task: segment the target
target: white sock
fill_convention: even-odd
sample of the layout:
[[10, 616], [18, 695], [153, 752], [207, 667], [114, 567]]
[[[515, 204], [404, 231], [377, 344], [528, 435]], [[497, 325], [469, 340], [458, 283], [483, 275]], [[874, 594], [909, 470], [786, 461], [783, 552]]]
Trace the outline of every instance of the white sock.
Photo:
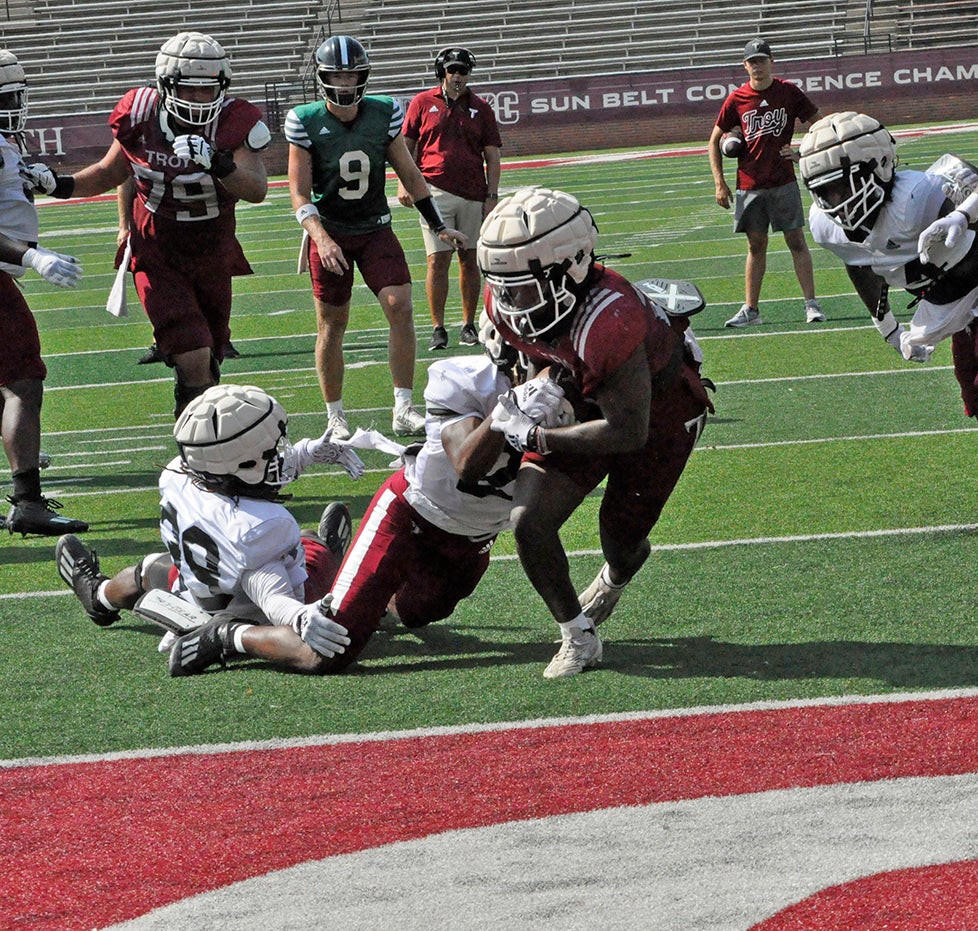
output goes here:
[[96, 592], [96, 599], [101, 605], [109, 610], [115, 611], [119, 609], [110, 602], [104, 594], [104, 590], [109, 580], [104, 580], [99, 586]]
[[582, 612], [570, 622], [562, 623], [558, 622], [564, 640], [570, 639], [578, 635], [584, 631], [594, 631], [593, 625], [589, 618]]
[[242, 654], [246, 654], [246, 650], [242, 642], [242, 638], [245, 632], [251, 629], [255, 625], [249, 624], [241, 624], [234, 629], [232, 639], [232, 646], [235, 652]]
[[326, 403], [327, 415], [344, 415], [343, 403], [341, 398], [341, 400]]
[[395, 408], [401, 408], [407, 406], [411, 406], [413, 395], [413, 389], [409, 388], [402, 388], [394, 387], [394, 404]]

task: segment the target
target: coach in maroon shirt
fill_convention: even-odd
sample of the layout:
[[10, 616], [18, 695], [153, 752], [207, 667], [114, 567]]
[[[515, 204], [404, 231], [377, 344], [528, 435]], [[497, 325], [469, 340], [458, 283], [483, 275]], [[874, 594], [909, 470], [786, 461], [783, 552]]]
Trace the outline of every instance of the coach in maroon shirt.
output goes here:
[[709, 157], [716, 188], [716, 202], [726, 210], [731, 206], [731, 192], [724, 177], [720, 140], [725, 133], [738, 130], [743, 134], [744, 148], [737, 161], [734, 230], [746, 234], [748, 241], [745, 281], [745, 302], [737, 314], [724, 324], [728, 327], [741, 327], [761, 323], [758, 305], [766, 265], [769, 229], [783, 233], [805, 301], [806, 321], [810, 323], [825, 321], [825, 317], [816, 299], [812, 261], [804, 235], [805, 217], [794, 167], [797, 155], [790, 145], [796, 122], [810, 123], [819, 117], [818, 108], [796, 85], [772, 76], [773, 58], [770, 45], [759, 37], [747, 43], [744, 54], [744, 66], [750, 79], [730, 94], [723, 103], [709, 141]]
[[[471, 247], [459, 250], [459, 285], [461, 293], [463, 322], [459, 342], [468, 346], [479, 342], [474, 322], [482, 287], [475, 249], [483, 217], [497, 204], [501, 142], [495, 115], [489, 103], [468, 90], [467, 84], [476, 61], [470, 50], [460, 47], [447, 47], [437, 54], [434, 65], [440, 85], [417, 95], [408, 107], [402, 135], [429, 185], [446, 224], [466, 233]], [[421, 224], [427, 255], [426, 291], [433, 327], [430, 351], [445, 349], [449, 343], [444, 321], [453, 249], [430, 234], [425, 223]], [[413, 199], [399, 183], [398, 200], [409, 207]]]

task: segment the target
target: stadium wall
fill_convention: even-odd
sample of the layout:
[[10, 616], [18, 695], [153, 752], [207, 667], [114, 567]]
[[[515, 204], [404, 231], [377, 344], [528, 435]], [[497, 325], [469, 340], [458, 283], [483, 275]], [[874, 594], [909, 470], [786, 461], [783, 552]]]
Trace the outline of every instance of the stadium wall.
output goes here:
[[[726, 93], [746, 80], [742, 65], [724, 67], [539, 80], [473, 87], [494, 104], [503, 139], [505, 157], [558, 152], [672, 144], [705, 143]], [[865, 110], [888, 125], [969, 121], [978, 117], [978, 45], [931, 51], [776, 63], [775, 74], [800, 85], [824, 113], [846, 109]], [[61, 170], [73, 170], [102, 156], [111, 139], [104, 116], [84, 116], [30, 120], [25, 140], [29, 152]], [[270, 174], [286, 173], [287, 145], [278, 131], [266, 159]]]

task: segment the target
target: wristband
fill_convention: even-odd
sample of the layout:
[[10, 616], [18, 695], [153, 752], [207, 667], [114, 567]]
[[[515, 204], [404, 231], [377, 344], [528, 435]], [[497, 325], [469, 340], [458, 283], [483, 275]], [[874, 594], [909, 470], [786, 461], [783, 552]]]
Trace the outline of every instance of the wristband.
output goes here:
[[53, 172], [55, 179], [55, 187], [51, 194], [54, 198], [65, 199], [72, 197], [75, 186], [75, 179], [72, 175], [60, 176]]
[[550, 452], [546, 441], [544, 428], [538, 425], [531, 428], [527, 435], [526, 449], [531, 452], [541, 455], [546, 455]]
[[295, 212], [295, 217], [298, 223], [302, 225], [305, 219], [315, 216], [319, 218], [319, 212], [317, 207], [311, 203], [307, 203], [299, 207]]
[[964, 215], [969, 226], [976, 222], [978, 211], [978, 193], [972, 193], [959, 205], [951, 212], [958, 212]]
[[417, 200], [414, 204], [432, 232], [437, 234], [446, 229], [446, 225], [437, 206], [433, 201], [431, 195]]
[[212, 156], [210, 173], [215, 177], [219, 179], [224, 179], [236, 170], [236, 165], [234, 159], [233, 151], [229, 149], [215, 151]]

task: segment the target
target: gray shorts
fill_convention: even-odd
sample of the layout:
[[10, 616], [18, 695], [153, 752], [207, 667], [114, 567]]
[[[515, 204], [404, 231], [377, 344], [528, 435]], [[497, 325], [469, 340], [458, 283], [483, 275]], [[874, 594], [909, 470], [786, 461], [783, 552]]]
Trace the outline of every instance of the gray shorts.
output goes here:
[[767, 232], [769, 228], [774, 231], [787, 231], [804, 228], [805, 220], [799, 185], [796, 181], [779, 187], [746, 191], [737, 189], [735, 196], [734, 232]]

